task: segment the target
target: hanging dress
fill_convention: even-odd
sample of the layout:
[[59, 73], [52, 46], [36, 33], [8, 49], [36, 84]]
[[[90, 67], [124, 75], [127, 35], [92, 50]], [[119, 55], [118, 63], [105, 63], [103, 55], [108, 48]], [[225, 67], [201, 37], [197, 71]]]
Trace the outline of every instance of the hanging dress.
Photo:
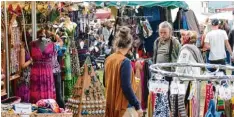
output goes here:
[[67, 49], [65, 53], [64, 63], [65, 65], [65, 95], [65, 100], [66, 100], [71, 97], [72, 93], [72, 91], [73, 87], [77, 80], [79, 75], [79, 70], [80, 68], [78, 54], [76, 44], [75, 46], [74, 35], [75, 27], [73, 27], [73, 28], [70, 32], [70, 30], [66, 28], [66, 32], [68, 36], [68, 39], [64, 41], [66, 42], [64, 43]]
[[31, 103], [36, 103], [38, 100], [43, 99], [55, 99], [56, 97], [54, 81], [52, 67], [52, 57], [55, 51], [54, 50], [55, 45], [51, 42], [46, 45], [44, 51], [42, 51], [35, 41], [31, 43], [30, 42], [31, 50], [31, 55], [33, 60], [33, 64], [31, 68], [30, 83], [30, 97]]
[[[21, 98], [21, 102], [24, 102], [29, 103], [30, 99], [30, 95], [29, 84], [30, 73], [31, 67], [29, 66], [25, 68], [24, 68], [21, 73], [21, 76], [17, 83], [17, 87], [16, 96], [22, 97]], [[26, 50], [25, 52], [25, 61], [26, 63], [29, 59], [30, 61], [30, 56], [28, 52]]]

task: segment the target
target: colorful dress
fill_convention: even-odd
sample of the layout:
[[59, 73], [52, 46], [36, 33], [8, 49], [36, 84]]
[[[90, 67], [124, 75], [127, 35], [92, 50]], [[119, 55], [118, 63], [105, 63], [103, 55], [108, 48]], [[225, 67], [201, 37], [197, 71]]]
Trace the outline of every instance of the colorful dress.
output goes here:
[[[21, 98], [21, 102], [24, 102], [29, 103], [30, 99], [29, 84], [30, 73], [31, 67], [29, 66], [27, 67], [26, 68], [22, 70], [20, 79], [19, 79], [17, 83], [17, 87], [16, 96], [22, 97]], [[28, 52], [25, 51], [25, 61], [26, 63], [29, 59], [30, 61], [30, 56]]]
[[56, 98], [54, 81], [52, 67], [52, 57], [55, 51], [54, 50], [54, 43], [51, 42], [46, 45], [44, 51], [41, 51], [40, 46], [39, 48], [35, 41], [31, 43], [30, 42], [31, 50], [31, 55], [33, 59], [33, 64], [31, 68], [30, 83], [30, 98], [31, 103], [36, 103], [38, 100], [43, 99], [54, 99]]
[[71, 32], [69, 29], [66, 29], [66, 32], [68, 36], [68, 38], [65, 42], [65, 45], [67, 49], [65, 53], [64, 59], [65, 69], [64, 67], [65, 75], [65, 92], [64, 90], [65, 100], [66, 100], [72, 96], [72, 91], [73, 87], [77, 80], [79, 75], [79, 70], [80, 68], [78, 54], [74, 39], [75, 28], [75, 26]]

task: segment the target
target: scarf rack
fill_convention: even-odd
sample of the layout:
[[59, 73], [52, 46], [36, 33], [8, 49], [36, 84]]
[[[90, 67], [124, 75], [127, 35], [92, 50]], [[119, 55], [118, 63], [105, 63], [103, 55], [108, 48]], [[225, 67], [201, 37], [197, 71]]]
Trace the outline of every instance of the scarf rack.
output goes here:
[[[197, 90], [198, 90], [195, 95], [197, 96], [195, 97], [200, 97], [201, 91], [201, 86], [200, 88], [201, 82], [202, 81], [218, 81], [223, 80], [230, 81], [234, 81], [234, 75], [213, 75], [216, 73], [221, 69], [230, 70], [234, 71], [234, 67], [225, 65], [207, 64], [195, 63], [197, 64], [185, 63], [157, 63], [159, 64], [154, 64], [150, 66], [150, 71], [154, 73], [159, 74], [163, 76], [176, 77], [175, 80], [179, 80], [178, 79], [183, 82], [184, 81], [196, 81], [196, 84], [198, 88]], [[214, 72], [209, 73], [209, 75], [203, 74], [205, 75], [198, 75], [194, 74], [194, 75], [182, 73], [166, 71], [161, 69], [161, 67], [192, 67], [190, 68], [195, 67], [205, 68], [207, 71], [207, 67], [211, 68], [215, 68], [218, 69]], [[200, 114], [200, 103], [198, 103], [197, 106], [196, 112], [199, 116]], [[197, 101], [200, 102], [200, 98], [198, 98]], [[152, 81], [152, 78], [151, 79]]]
[[[164, 76], [173, 77], [180, 77], [186, 80], [199, 80], [203, 81], [214, 80], [234, 80], [234, 76], [234, 75], [213, 75], [219, 71], [219, 69], [232, 70], [234, 70], [234, 67], [225, 65], [209, 64], [204, 64], [198, 63], [194, 64], [188, 63], [160, 63], [158, 64], [154, 64], [150, 66], [150, 68], [151, 72], [159, 74]], [[212, 72], [208, 75], [206, 74], [200, 75], [192, 74], [194, 75], [188, 74], [180, 73], [168, 71], [162, 70], [161, 67], [194, 67], [207, 68], [207, 67], [211, 68], [215, 68], [218, 69], [214, 72]], [[233, 79], [231, 79], [232, 77]]]

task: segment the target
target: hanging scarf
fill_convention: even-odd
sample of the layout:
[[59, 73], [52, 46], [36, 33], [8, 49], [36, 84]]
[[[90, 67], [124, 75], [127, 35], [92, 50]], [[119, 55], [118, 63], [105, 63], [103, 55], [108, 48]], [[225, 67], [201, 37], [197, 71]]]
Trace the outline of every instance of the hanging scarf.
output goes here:
[[155, 104], [155, 110], [153, 116], [154, 117], [170, 117], [170, 113], [169, 104], [167, 92], [166, 94], [161, 94], [157, 93], [156, 96], [157, 94], [155, 101], [156, 99]]
[[207, 110], [208, 112], [208, 108], [210, 101], [210, 100], [214, 98], [213, 85], [211, 84], [207, 84], [206, 87], [206, 93], [205, 102], [204, 111], [204, 115], [206, 115]]

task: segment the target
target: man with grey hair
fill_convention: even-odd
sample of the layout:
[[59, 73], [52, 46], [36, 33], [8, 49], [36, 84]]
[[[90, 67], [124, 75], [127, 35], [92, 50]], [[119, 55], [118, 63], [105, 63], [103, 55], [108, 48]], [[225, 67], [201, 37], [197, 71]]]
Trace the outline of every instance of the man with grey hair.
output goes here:
[[[166, 63], [177, 62], [177, 60], [181, 46], [177, 38], [172, 36], [173, 31], [172, 27], [170, 23], [166, 21], [165, 21], [161, 23], [160, 22], [159, 29], [159, 37], [155, 40], [154, 44], [153, 63]], [[165, 77], [165, 80], [169, 81], [169, 86], [170, 86], [172, 79], [172, 77]], [[169, 94], [170, 96], [170, 91], [168, 91], [168, 101], [169, 99], [170, 101]], [[172, 69], [164, 69], [167, 70], [167, 71]], [[169, 108], [171, 103], [169, 102]]]
[[154, 45], [153, 63], [165, 63], [176, 62], [179, 52], [181, 46], [177, 38], [172, 36], [173, 31], [172, 27], [170, 23], [166, 21], [165, 21], [161, 23], [160, 22], [159, 29], [159, 37], [155, 40]]

